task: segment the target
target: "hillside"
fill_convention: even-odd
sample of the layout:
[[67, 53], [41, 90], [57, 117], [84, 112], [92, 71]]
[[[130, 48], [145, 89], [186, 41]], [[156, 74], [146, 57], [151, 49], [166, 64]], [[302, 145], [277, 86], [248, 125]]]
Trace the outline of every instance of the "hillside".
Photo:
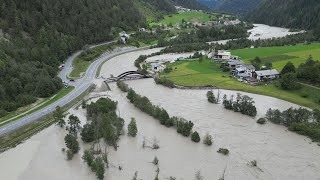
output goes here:
[[277, 26], [293, 28], [306, 29], [314, 29], [320, 25], [320, 1], [318, 0], [265, 0], [253, 11], [248, 15], [247, 19], [258, 23], [262, 23]]
[[257, 6], [262, 0], [199, 0], [199, 2], [214, 10], [219, 11], [235, 14], [244, 15], [256, 8]]
[[[114, 39], [121, 30], [131, 31], [145, 25], [145, 17], [142, 10], [136, 6], [134, 1], [122, 0], [103, 0], [95, 1], [85, 0], [81, 1], [75, 0], [57, 0], [53, 1], [47, 0], [28, 1], [12, 0], [0, 0], [1, 7], [0, 14], [0, 29], [1, 33], [0, 48], [0, 117], [21, 107], [35, 102], [39, 98], [46, 98], [58, 92], [63, 86], [61, 79], [56, 77], [59, 65], [73, 52], [81, 48], [86, 44], [91, 44]], [[145, 2], [146, 8], [150, 8], [152, 11], [162, 13], [171, 13], [176, 11], [171, 0], [165, 0], [160, 3], [156, 0], [139, 0]]]
[[220, 11], [231, 13], [235, 14], [244, 15], [256, 8], [257, 6], [261, 1], [262, 0], [221, 0], [220, 3], [216, 9]]
[[170, 0], [172, 1], [174, 5], [178, 5], [186, 8], [195, 9], [200, 9], [204, 10], [208, 9], [207, 7], [201, 4], [196, 0]]

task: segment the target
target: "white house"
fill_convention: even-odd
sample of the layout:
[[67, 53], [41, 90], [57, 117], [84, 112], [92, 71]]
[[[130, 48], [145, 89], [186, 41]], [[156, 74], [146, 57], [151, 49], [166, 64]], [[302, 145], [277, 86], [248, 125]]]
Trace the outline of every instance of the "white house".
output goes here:
[[256, 78], [261, 81], [266, 79], [268, 80], [272, 80], [280, 76], [280, 73], [275, 69], [269, 69], [271, 70], [267, 70], [255, 71]]
[[151, 64], [152, 68], [152, 71], [156, 72], [160, 72], [164, 70], [165, 69], [165, 65], [157, 63], [153, 63]]
[[129, 35], [124, 31], [123, 31], [119, 33], [119, 35], [123, 43], [124, 42], [125, 44], [126, 41], [130, 39], [130, 35]]

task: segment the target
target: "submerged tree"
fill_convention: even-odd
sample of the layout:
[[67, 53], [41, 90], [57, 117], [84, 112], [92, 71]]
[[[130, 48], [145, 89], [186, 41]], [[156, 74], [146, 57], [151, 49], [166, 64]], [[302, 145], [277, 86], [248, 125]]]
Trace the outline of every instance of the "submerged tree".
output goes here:
[[67, 129], [69, 132], [70, 133], [74, 135], [75, 136], [77, 135], [78, 131], [80, 128], [80, 121], [78, 117], [74, 115], [70, 115], [68, 121], [69, 127]]
[[66, 147], [74, 154], [78, 153], [79, 149], [80, 149], [79, 144], [76, 138], [76, 137], [71, 134], [67, 134], [64, 139], [65, 141]]
[[128, 135], [132, 137], [135, 137], [137, 134], [137, 130], [138, 132], [137, 128], [136, 121], [134, 118], [131, 118], [131, 120], [129, 124], [128, 125]]
[[191, 136], [191, 140], [195, 142], [200, 142], [200, 140], [201, 140], [198, 132], [196, 131], [194, 132], [193, 132]]
[[207, 133], [204, 138], [203, 141], [204, 144], [210, 146], [211, 146], [213, 142], [212, 138], [213, 140], [212, 136]]

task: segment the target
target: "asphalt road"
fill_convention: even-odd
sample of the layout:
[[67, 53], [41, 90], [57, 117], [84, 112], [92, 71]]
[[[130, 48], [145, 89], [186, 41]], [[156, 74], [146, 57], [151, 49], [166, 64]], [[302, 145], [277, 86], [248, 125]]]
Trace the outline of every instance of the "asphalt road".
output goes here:
[[65, 68], [60, 72], [58, 76], [63, 80], [61, 81], [69, 82], [69, 85], [75, 86], [75, 89], [65, 96], [57, 101], [42, 109], [26, 116], [20, 119], [0, 127], [0, 137], [7, 134], [42, 117], [54, 111], [57, 106], [62, 107], [69, 103], [76, 98], [81, 94], [88, 88], [89, 88], [95, 78], [96, 73], [100, 64], [101, 64], [106, 60], [114, 57], [119, 55], [139, 50], [139, 49], [131, 47], [123, 47], [110, 52], [106, 52], [95, 60], [88, 68], [85, 74], [82, 78], [75, 80], [75, 82], [70, 82], [67, 80], [66, 75], [72, 71], [72, 61], [82, 52], [80, 51], [75, 53], [68, 58], [65, 63]]

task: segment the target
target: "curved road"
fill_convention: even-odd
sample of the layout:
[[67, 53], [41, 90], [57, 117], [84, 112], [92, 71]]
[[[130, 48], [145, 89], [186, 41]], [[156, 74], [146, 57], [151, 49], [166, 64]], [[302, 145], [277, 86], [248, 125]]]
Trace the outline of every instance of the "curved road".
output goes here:
[[[110, 59], [116, 56], [127, 53], [139, 50], [138, 48], [128, 47], [119, 48], [114, 50], [110, 52], [106, 52], [96, 59], [88, 68], [85, 74], [82, 78], [78, 79], [74, 82], [68, 83], [76, 88], [65, 96], [57, 101], [42, 109], [24, 117], [20, 119], [0, 127], [0, 136], [5, 135], [21, 127], [39, 119], [40, 118], [54, 111], [57, 106], [63, 107], [84, 92], [88, 88], [89, 88], [91, 84], [94, 79], [99, 66], [106, 60]], [[78, 51], [69, 57], [65, 63], [65, 67], [58, 75], [62, 80], [67, 82], [66, 76], [72, 71], [72, 61], [83, 51]], [[94, 45], [90, 47], [95, 47]], [[107, 42], [110, 43], [112, 42]]]

